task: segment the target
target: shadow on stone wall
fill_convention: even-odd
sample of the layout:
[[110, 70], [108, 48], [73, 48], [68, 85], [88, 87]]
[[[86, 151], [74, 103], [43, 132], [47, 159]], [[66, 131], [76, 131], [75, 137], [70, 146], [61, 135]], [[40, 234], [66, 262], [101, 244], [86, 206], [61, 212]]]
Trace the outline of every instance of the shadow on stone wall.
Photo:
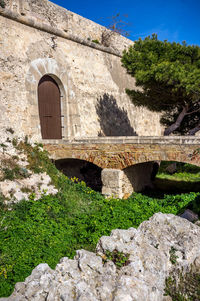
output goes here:
[[155, 175], [154, 174], [156, 173], [155, 166], [155, 162], [146, 162], [142, 163], [139, 163], [128, 167], [124, 169], [123, 168], [124, 174], [124, 182], [123, 186], [124, 192], [125, 194], [129, 194], [133, 192], [141, 192], [147, 189], [153, 189], [153, 184], [152, 179]]
[[134, 130], [130, 123], [130, 121], [128, 117], [127, 111], [122, 108], [118, 107], [116, 100], [112, 95], [109, 95], [105, 93], [103, 96], [98, 99], [97, 98], [96, 110], [101, 128], [101, 130], [98, 134], [98, 136], [137, 136], [137, 134]]

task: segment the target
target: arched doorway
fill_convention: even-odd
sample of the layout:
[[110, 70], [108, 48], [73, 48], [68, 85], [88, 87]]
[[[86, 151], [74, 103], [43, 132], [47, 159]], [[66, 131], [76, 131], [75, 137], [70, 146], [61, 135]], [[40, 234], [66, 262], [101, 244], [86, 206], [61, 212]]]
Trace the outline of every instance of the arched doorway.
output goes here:
[[60, 94], [60, 90], [57, 84], [53, 78], [48, 75], [44, 75], [40, 80], [38, 86], [38, 97], [39, 113], [41, 129], [42, 139], [62, 139], [61, 118], [61, 111]]

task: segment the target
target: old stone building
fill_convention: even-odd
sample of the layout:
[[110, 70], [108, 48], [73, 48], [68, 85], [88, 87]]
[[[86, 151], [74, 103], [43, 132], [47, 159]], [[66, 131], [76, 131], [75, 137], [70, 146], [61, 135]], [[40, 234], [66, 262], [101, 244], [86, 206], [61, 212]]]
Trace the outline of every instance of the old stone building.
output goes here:
[[135, 108], [125, 93], [125, 88], [134, 88], [134, 79], [127, 75], [121, 64], [121, 56], [123, 49], [127, 48], [133, 42], [115, 33], [105, 42], [101, 40], [106, 28], [73, 13], [46, 0], [6, 0], [1, 2], [0, 11], [0, 94], [1, 98], [0, 107], [0, 129], [11, 127], [19, 134], [28, 135], [34, 142], [42, 139], [64, 139], [69, 140], [75, 137], [116, 136], [158, 136], [162, 134], [162, 128], [159, 122], [159, 115], [151, 112], [144, 108]]
[[[127, 74], [125, 69], [121, 65], [121, 58], [123, 50], [128, 48], [133, 42], [124, 37], [80, 16], [54, 4], [47, 0], [0, 0], [0, 129], [3, 134], [5, 129], [12, 128], [18, 136], [28, 136], [32, 142], [42, 142], [54, 160], [57, 160], [56, 164], [68, 177], [77, 176], [88, 184], [87, 179], [90, 173], [92, 179], [99, 177], [97, 186], [106, 195], [129, 196], [132, 192], [151, 186], [152, 172], [155, 160], [180, 160], [187, 163], [190, 159], [183, 149], [182, 144], [190, 144], [189, 153], [199, 145], [198, 139], [186, 141], [161, 138], [163, 130], [159, 120], [159, 114], [151, 112], [143, 107], [135, 107], [125, 92], [125, 88], [137, 89], [134, 78]], [[141, 136], [152, 136], [140, 141]], [[137, 153], [142, 149], [141, 156]], [[128, 138], [121, 136], [133, 136]], [[105, 137], [110, 136], [111, 140]]]

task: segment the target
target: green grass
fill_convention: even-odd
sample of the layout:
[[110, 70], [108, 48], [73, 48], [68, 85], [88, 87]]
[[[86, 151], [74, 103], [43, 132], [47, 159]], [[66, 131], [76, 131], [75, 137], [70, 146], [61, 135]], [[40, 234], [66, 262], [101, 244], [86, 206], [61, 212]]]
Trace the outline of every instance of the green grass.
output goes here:
[[103, 235], [109, 235], [111, 230], [117, 228], [126, 229], [130, 227], [137, 227], [143, 221], [147, 219], [156, 212], [171, 213], [177, 214], [193, 201], [198, 199], [200, 195], [193, 193], [174, 196], [168, 195], [161, 199], [157, 199], [139, 194], [135, 194], [127, 200], [114, 199], [106, 200], [99, 193], [95, 192], [88, 188], [83, 184], [75, 184], [71, 182], [63, 176], [59, 178], [62, 189], [56, 196], [43, 196], [40, 201], [29, 200], [13, 206], [13, 210], [9, 210], [5, 207], [2, 207], [0, 218], [1, 229], [0, 230], [0, 296], [7, 296], [11, 293], [16, 282], [23, 281], [31, 272], [34, 267], [40, 263], [44, 262], [48, 263], [53, 269], [62, 257], [66, 256], [73, 258], [76, 249], [85, 249], [94, 251], [98, 239]]
[[179, 162], [176, 163], [177, 167], [177, 171], [173, 175], [169, 174], [166, 170], [167, 166], [174, 162], [167, 162], [163, 161], [165, 162], [161, 162], [160, 168], [155, 180], [155, 189], [167, 192], [175, 193], [186, 192], [194, 191], [199, 192], [200, 190], [200, 167], [194, 165], [181, 163]]
[[4, 205], [0, 196], [1, 207], [0, 216], [0, 297], [10, 295], [16, 282], [24, 281], [27, 276], [30, 275], [34, 267], [40, 263], [48, 263], [51, 268], [55, 268], [61, 257], [67, 256], [71, 258], [75, 255], [75, 250], [83, 248], [89, 250], [94, 251], [98, 239], [103, 235], [110, 235], [110, 231], [117, 228], [126, 229], [130, 227], [138, 227], [140, 223], [147, 219], [157, 212], [170, 213], [177, 214], [182, 212], [189, 204], [190, 208], [198, 212], [200, 199], [200, 193], [192, 193], [177, 195], [164, 195], [158, 198], [136, 193], [126, 200], [116, 199], [105, 199], [101, 194], [90, 189], [82, 182], [77, 184], [67, 178], [55, 168], [54, 164], [49, 159], [46, 152], [41, 151], [39, 144], [33, 148], [27, 143], [20, 142], [16, 147], [28, 155], [29, 164], [28, 168], [36, 172], [45, 171], [51, 176], [52, 181], [59, 191], [55, 196], [48, 195], [43, 195], [40, 200], [34, 202], [34, 193], [29, 201], [23, 201], [18, 204], [12, 205], [12, 210], [10, 210]]
[[163, 161], [165, 162], [161, 162], [161, 163], [158, 174], [157, 173], [157, 178], [173, 180], [179, 181], [196, 182], [200, 182], [200, 167], [186, 163], [185, 164], [183, 163], [178, 162], [176, 163], [177, 169], [176, 173], [175, 173], [171, 175], [168, 173], [166, 171], [167, 166], [174, 162], [169, 162]]
[[185, 172], [180, 172], [176, 173], [172, 175], [171, 175], [164, 173], [158, 173], [160, 174], [156, 177], [162, 179], [167, 179], [177, 181], [194, 182], [200, 182], [200, 172], [196, 173], [196, 174]]

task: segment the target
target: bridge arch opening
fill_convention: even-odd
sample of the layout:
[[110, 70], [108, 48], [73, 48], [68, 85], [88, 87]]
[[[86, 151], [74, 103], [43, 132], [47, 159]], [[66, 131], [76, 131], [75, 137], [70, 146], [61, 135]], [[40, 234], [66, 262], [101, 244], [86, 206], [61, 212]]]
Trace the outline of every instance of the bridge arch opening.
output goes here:
[[123, 169], [122, 192], [125, 198], [129, 196], [134, 192], [152, 191], [160, 193], [177, 193], [200, 192], [200, 167], [196, 165], [183, 162], [171, 161], [152, 161], [148, 162], [140, 163], [127, 167]]
[[123, 169], [123, 178], [122, 191], [124, 195], [125, 199], [127, 197], [134, 192], [139, 192], [143, 191], [147, 189], [152, 189], [153, 187], [153, 181], [158, 171], [159, 167], [159, 162], [155, 161], [151, 161], [153, 162], [148, 162], [140, 163], [127, 167]]
[[54, 76], [50, 74], [45, 74], [40, 80], [38, 84], [38, 104], [40, 123], [42, 139], [62, 139], [63, 134], [62, 133], [62, 110], [61, 106], [62, 86], [61, 82]]
[[101, 192], [102, 188], [101, 174], [102, 168], [101, 168], [94, 164], [84, 160], [67, 158], [65, 159], [56, 160], [55, 163], [56, 167], [66, 175], [67, 177], [72, 178], [78, 178], [79, 181], [84, 181], [88, 187], [92, 188], [93, 190]]
[[200, 167], [196, 165], [188, 163], [176, 161], [161, 161], [157, 176], [156, 177], [154, 183], [154, 189], [155, 189], [172, 193], [178, 193], [199, 192], [200, 190]]

